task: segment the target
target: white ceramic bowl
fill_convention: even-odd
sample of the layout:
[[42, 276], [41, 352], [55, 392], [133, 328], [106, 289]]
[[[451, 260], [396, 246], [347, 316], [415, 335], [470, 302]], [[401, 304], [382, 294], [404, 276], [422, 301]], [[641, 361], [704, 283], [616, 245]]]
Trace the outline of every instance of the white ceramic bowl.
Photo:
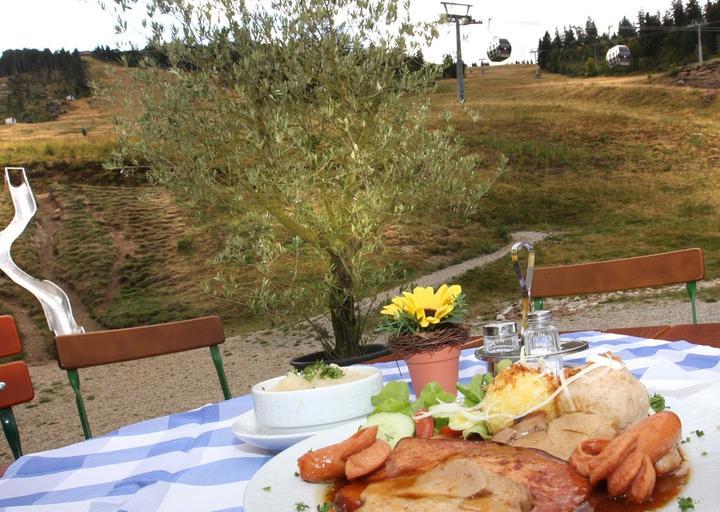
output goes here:
[[369, 414], [373, 408], [370, 399], [382, 389], [382, 376], [379, 369], [369, 366], [353, 366], [352, 370], [366, 372], [367, 376], [353, 381], [329, 386], [310, 389], [287, 391], [270, 391], [284, 376], [274, 378], [255, 384], [252, 388], [256, 421], [263, 426], [270, 428], [293, 428], [324, 425], [348, 420]]

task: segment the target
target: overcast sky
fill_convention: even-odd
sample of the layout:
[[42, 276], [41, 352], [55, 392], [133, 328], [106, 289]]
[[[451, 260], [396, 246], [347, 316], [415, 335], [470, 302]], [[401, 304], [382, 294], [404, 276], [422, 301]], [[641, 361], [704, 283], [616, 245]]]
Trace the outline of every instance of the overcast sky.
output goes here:
[[[486, 0], [457, 0], [472, 4], [471, 15], [483, 21], [483, 25], [470, 25], [462, 28], [464, 61], [468, 64], [479, 60], [494, 37], [509, 38], [513, 47], [512, 60], [530, 60], [530, 50], [536, 48], [538, 39], [548, 30], [552, 34], [557, 26], [561, 29], [566, 25], [583, 25], [588, 16], [592, 16], [600, 32], [606, 32], [610, 24], [615, 31], [620, 18], [627, 15], [634, 23], [638, 10], [665, 12], [670, 6], [670, 0], [605, 0], [593, 2], [578, 0], [523, 0], [490, 2]], [[12, 48], [37, 48], [90, 50], [99, 44], [114, 46], [120, 42], [114, 34], [114, 18], [99, 7], [97, 0], [0, 0], [0, 51]], [[455, 52], [454, 25], [442, 25], [440, 38], [424, 51], [427, 60], [441, 61], [443, 54]], [[439, 0], [413, 0], [413, 15], [418, 19], [434, 19], [443, 10]], [[138, 31], [131, 34], [136, 44], [142, 44], [144, 38]]]

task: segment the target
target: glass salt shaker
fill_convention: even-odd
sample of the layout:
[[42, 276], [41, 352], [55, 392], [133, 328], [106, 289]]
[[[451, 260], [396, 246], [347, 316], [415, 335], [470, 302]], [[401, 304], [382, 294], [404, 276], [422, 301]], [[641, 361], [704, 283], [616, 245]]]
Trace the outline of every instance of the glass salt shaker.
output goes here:
[[550, 311], [544, 310], [536, 310], [528, 313], [527, 318], [528, 322], [528, 326], [523, 333], [523, 340], [526, 355], [537, 356], [544, 357], [546, 364], [554, 374], [558, 375], [562, 368], [562, 356], [557, 355], [553, 356], [561, 350], [558, 331], [552, 324], [552, 315]]
[[550, 311], [544, 310], [536, 310], [528, 313], [528, 326], [523, 335], [523, 340], [526, 354], [536, 356], [550, 355], [558, 353], [561, 350], [558, 331], [552, 324], [552, 315]]
[[518, 324], [514, 321], [504, 321], [500, 322], [494, 322], [483, 326], [484, 346], [485, 355], [498, 355], [518, 353], [520, 349], [520, 341], [518, 331]]

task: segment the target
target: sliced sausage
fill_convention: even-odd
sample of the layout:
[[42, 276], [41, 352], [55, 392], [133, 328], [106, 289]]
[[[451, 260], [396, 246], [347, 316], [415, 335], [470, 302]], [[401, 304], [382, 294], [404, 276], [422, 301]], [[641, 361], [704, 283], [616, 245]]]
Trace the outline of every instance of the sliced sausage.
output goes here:
[[306, 453], [298, 459], [300, 477], [305, 481], [313, 483], [318, 483], [341, 477], [345, 474], [345, 464], [348, 457], [372, 445], [376, 441], [378, 426], [373, 426], [359, 431], [349, 438], [339, 443]]
[[345, 467], [345, 475], [348, 480], [356, 479], [368, 474], [382, 466], [392, 450], [390, 446], [385, 440], [377, 439], [371, 446], [352, 455], [348, 458]]

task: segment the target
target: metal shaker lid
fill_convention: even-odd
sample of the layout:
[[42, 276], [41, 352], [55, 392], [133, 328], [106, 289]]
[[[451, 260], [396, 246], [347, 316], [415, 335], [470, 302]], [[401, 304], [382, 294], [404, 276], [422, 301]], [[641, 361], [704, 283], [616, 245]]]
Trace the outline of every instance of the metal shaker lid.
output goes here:
[[483, 336], [497, 336], [514, 335], [518, 333], [518, 325], [516, 321], [503, 321], [501, 322], [494, 322], [487, 324], [483, 326]]
[[537, 310], [528, 313], [527, 320], [528, 318], [528, 323], [532, 323], [536, 324], [545, 325], [549, 324], [552, 320], [552, 315], [551, 311], [547, 310]]

